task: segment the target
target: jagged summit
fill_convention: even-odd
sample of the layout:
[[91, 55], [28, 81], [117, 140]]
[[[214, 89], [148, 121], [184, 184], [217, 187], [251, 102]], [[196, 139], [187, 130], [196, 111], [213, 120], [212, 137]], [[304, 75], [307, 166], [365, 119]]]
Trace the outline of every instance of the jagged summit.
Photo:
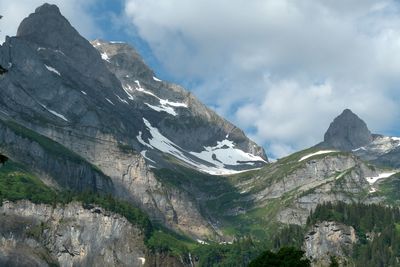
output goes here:
[[[26, 117], [32, 127], [45, 128], [53, 123], [66, 127], [80, 135], [80, 142], [86, 134], [90, 140], [95, 136], [109, 134], [117, 144], [123, 144], [136, 154], [141, 154], [153, 168], [170, 167], [172, 161], [164, 155], [179, 159], [180, 163], [202, 171], [217, 174], [223, 174], [258, 168], [265, 165], [268, 160], [263, 149], [248, 138], [244, 132], [209, 109], [184, 88], [158, 79], [134, 48], [125, 43], [96, 40], [91, 43], [79, 34], [61, 13], [57, 6], [44, 4], [22, 21], [16, 37], [10, 37], [0, 48], [0, 65], [13, 67], [0, 81], [0, 86], [9, 89], [3, 91], [0, 97], [0, 109], [8, 114], [16, 114], [20, 122], [26, 126]], [[65, 129], [60, 135], [60, 143], [67, 139], [63, 135], [69, 131]], [[17, 94], [12, 85], [21, 90], [21, 95]]]
[[[87, 77], [93, 77], [110, 87], [117, 87], [119, 82], [109, 73], [98, 52], [90, 43], [90, 42], [83, 37], [78, 32], [61, 13], [57, 6], [46, 3], [36, 9], [35, 11], [22, 21], [18, 28], [16, 39], [22, 40], [24, 44], [33, 48], [41, 57], [45, 58], [45, 64], [56, 68], [63, 76], [77, 76], [74, 72], [76, 70]], [[27, 53], [28, 49], [22, 47], [23, 53]], [[24, 55], [25, 59], [30, 56]], [[70, 67], [64, 66], [69, 64]]]
[[[30, 41], [34, 41], [38, 43], [48, 43], [55, 44], [56, 41], [61, 41], [58, 39], [60, 36], [67, 37], [72, 37], [76, 38], [79, 34], [71, 25], [68, 21], [61, 13], [58, 7], [55, 5], [48, 4], [46, 3], [36, 9], [34, 13], [31, 14], [26, 18], [22, 21], [17, 31], [17, 37], [28, 39]], [[69, 36], [65, 35], [68, 34]]]
[[42, 5], [35, 9], [35, 13], [57, 13], [61, 15], [60, 9], [59, 9], [57, 5], [46, 3], [45, 3]]
[[153, 71], [147, 66], [143, 59], [140, 55], [135, 49], [135, 48], [124, 42], [107, 41], [99, 39], [90, 42], [101, 54], [103, 59], [109, 63], [111, 63], [110, 60], [115, 64], [109, 64], [108, 67], [112, 68], [118, 77], [135, 76], [143, 79], [152, 80], [155, 75]]
[[330, 125], [327, 131], [324, 136], [324, 140], [323, 144], [327, 146], [341, 150], [348, 151], [355, 149], [368, 144], [373, 140], [373, 137], [367, 126], [365, 122], [361, 119], [349, 109], [345, 109]]

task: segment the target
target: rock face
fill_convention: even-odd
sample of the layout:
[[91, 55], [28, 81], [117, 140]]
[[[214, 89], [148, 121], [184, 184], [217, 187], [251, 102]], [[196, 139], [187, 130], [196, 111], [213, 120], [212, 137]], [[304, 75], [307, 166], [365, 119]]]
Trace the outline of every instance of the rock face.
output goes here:
[[362, 159], [381, 166], [396, 168], [400, 167], [400, 158], [398, 158], [400, 142], [400, 137], [386, 136], [378, 134], [371, 134], [367, 127], [366, 123], [350, 110], [346, 108], [341, 115], [334, 119], [324, 137], [324, 141], [317, 145], [317, 147], [326, 148], [334, 148], [343, 151], [350, 151]]
[[71, 203], [63, 207], [59, 206], [54, 208], [47, 205], [39, 205], [26, 201], [20, 201], [16, 203], [5, 202], [0, 209], [0, 266], [49, 266], [53, 265], [68, 266], [145, 266], [146, 256], [146, 248], [144, 244], [142, 232], [136, 227], [132, 225], [124, 218], [118, 215], [107, 212], [100, 208], [84, 209], [80, 203]]
[[[141, 146], [141, 151], [146, 154], [146, 159], [156, 166], [163, 165], [163, 161], [159, 154], [159, 151], [176, 156], [190, 166], [209, 173], [223, 174], [249, 167], [249, 162], [254, 166], [261, 166], [267, 162], [264, 150], [247, 138], [242, 131], [232, 124], [222, 119], [214, 112], [201, 103], [190, 93], [180, 86], [162, 81], [155, 77], [153, 71], [148, 68], [135, 50], [125, 43], [107, 42], [100, 40], [96, 40], [91, 43], [101, 54], [107, 67], [120, 81], [125, 93], [118, 96], [118, 102], [129, 103], [133, 100], [137, 109], [141, 109], [143, 120], [146, 127], [138, 133], [137, 138]], [[234, 160], [226, 160], [226, 153]], [[162, 146], [158, 143], [162, 141]]]
[[326, 202], [334, 203], [339, 201], [347, 203], [366, 201], [370, 203], [382, 201], [382, 199], [369, 199], [368, 194], [372, 189], [366, 178], [376, 176], [378, 171], [369, 167], [363, 162], [353, 156], [348, 158], [344, 157], [335, 159], [343, 162], [347, 162], [347, 168], [337, 169], [337, 167], [329, 164], [329, 159], [325, 160], [326, 168], [333, 172], [325, 176], [325, 178], [321, 178], [320, 182], [316, 181], [311, 181], [307, 188], [299, 188], [292, 200], [292, 203], [286, 208], [282, 208], [278, 215], [278, 219], [280, 222], [292, 224], [305, 225], [310, 212], [315, 209], [318, 204], [322, 204]]
[[353, 247], [357, 241], [357, 237], [354, 228], [340, 223], [324, 221], [318, 224], [314, 225], [305, 238], [303, 246], [306, 256], [312, 260], [313, 266], [329, 266], [331, 256], [338, 258], [341, 263], [341, 266], [345, 266], [346, 259], [351, 253]]
[[249, 210], [260, 207], [265, 207], [278, 200], [280, 204], [274, 215], [278, 221], [285, 224], [290, 224], [305, 225], [311, 210], [315, 209], [316, 206], [325, 202], [352, 202], [365, 201], [368, 197], [368, 193], [371, 189], [371, 185], [367, 181], [366, 177], [373, 177], [379, 175], [379, 170], [369, 166], [352, 154], [343, 152], [334, 152], [313, 156], [301, 161], [304, 156], [315, 154], [315, 148], [310, 152], [302, 151], [273, 163], [261, 170], [255, 176], [250, 176], [236, 185], [243, 199], [252, 203]]
[[107, 193], [114, 193], [114, 186], [111, 179], [82, 158], [54, 141], [13, 123], [0, 120], [0, 152], [7, 155], [13, 160], [27, 167], [33, 172], [39, 175], [45, 183], [58, 189], [67, 189], [79, 192], [89, 191]]
[[[216, 114], [201, 103], [191, 94], [179, 86], [160, 81], [146, 65], [134, 49], [126, 44], [96, 41], [92, 45], [80, 35], [61, 14], [56, 6], [45, 4], [38, 9], [21, 23], [16, 37], [8, 38], [0, 50], [0, 65], [9, 67], [7, 74], [0, 79], [0, 85], [3, 90], [0, 109], [31, 128], [43, 127], [45, 122], [49, 122], [47, 128], [54, 126], [76, 130], [93, 138], [96, 132], [112, 134], [116, 140], [143, 154], [148, 162], [157, 167], [169, 165], [163, 155], [168, 154], [193, 168], [216, 173], [220, 170], [231, 171], [256, 168], [265, 164], [267, 160], [264, 150], [246, 137], [242, 131]], [[226, 153], [233, 153], [233, 160], [226, 160]], [[210, 151], [218, 149], [219, 153]]]
[[[155, 219], [174, 229], [182, 231], [194, 237], [204, 238], [214, 236], [214, 230], [200, 212], [198, 203], [186, 192], [164, 184], [157, 179], [149, 167], [169, 167], [174, 164], [182, 164], [191, 168], [216, 174], [227, 173], [256, 168], [266, 164], [267, 158], [263, 149], [247, 138], [242, 131], [203, 105], [191, 94], [179, 86], [158, 80], [133, 48], [125, 44], [97, 41], [92, 44], [81, 36], [61, 14], [55, 5], [44, 4], [22, 22], [15, 37], [7, 37], [5, 42], [0, 48], [0, 65], [8, 70], [0, 76], [0, 120], [22, 125], [31, 131], [52, 140], [83, 159], [85, 166], [94, 166], [111, 179], [112, 185], [107, 184], [115, 197], [130, 201], [141, 207]], [[2, 154], [28, 165], [36, 165], [32, 168], [55, 185], [72, 188], [103, 187], [97, 176], [91, 173], [84, 167], [76, 167], [73, 173], [68, 162], [50, 158], [28, 136], [7, 143], [7, 148], [3, 147]], [[29, 149], [43, 153], [36, 160], [14, 153], [29, 153]], [[12, 140], [8, 127], [2, 127], [0, 136]], [[15, 141], [22, 142], [26, 149]], [[71, 176], [69, 181], [65, 176]]]
[[357, 148], [364, 146], [372, 142], [373, 138], [365, 122], [350, 110], [346, 108], [343, 113], [336, 118], [334, 120], [330, 125], [327, 131], [324, 136], [324, 140], [323, 144], [329, 147], [335, 148], [344, 151], [350, 151]]

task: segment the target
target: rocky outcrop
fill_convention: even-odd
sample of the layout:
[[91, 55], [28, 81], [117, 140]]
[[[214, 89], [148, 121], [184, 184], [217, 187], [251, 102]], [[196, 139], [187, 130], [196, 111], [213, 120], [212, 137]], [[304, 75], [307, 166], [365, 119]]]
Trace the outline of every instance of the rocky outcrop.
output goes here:
[[354, 228], [337, 222], [330, 221], [330, 222], [325, 221], [318, 224], [314, 225], [305, 237], [303, 248], [307, 257], [311, 260], [313, 266], [329, 266], [331, 261], [330, 256], [335, 257], [341, 264], [341, 266], [346, 266], [346, 258], [351, 254], [353, 247], [357, 241], [357, 237]]
[[[315, 159], [311, 159], [302, 163], [291, 172], [284, 174], [280, 177], [273, 176], [274, 173], [267, 174], [272, 179], [267, 179], [264, 181], [269, 183], [263, 190], [255, 194], [255, 199], [257, 202], [261, 202], [267, 199], [279, 198], [284, 194], [294, 190], [298, 192], [303, 192], [323, 184], [335, 178], [338, 174], [355, 166], [358, 162], [355, 157], [347, 155], [340, 154], [332, 156], [328, 155], [322, 158]], [[286, 166], [278, 166], [277, 172], [278, 172]]]
[[114, 188], [111, 179], [81, 157], [59, 144], [11, 121], [5, 121], [0, 119], [0, 152], [15, 161], [27, 167], [32, 171], [40, 176], [44, 182], [53, 187], [60, 189], [67, 189], [80, 192], [87, 191], [107, 193], [114, 193]]
[[373, 138], [371, 133], [368, 128], [365, 122], [361, 119], [349, 109], [345, 109], [342, 114], [337, 117], [330, 125], [327, 131], [324, 136], [324, 140], [323, 145], [329, 147], [338, 149], [344, 151], [350, 151], [354, 149], [359, 148], [368, 144], [372, 142]]
[[364, 202], [373, 203], [382, 202], [384, 198], [374, 198], [370, 193], [372, 188], [366, 178], [377, 176], [380, 170], [368, 165], [352, 154], [334, 151], [320, 155], [313, 147], [311, 150], [302, 151], [273, 163], [246, 179], [239, 180], [236, 186], [241, 195], [231, 207], [234, 212], [242, 202], [244, 208], [240, 213], [246, 213], [258, 208], [272, 210], [268, 207], [272, 207], [273, 213], [268, 214], [268, 219], [272, 217], [281, 223], [288, 224], [305, 225], [310, 212], [319, 204], [326, 202]]
[[125, 218], [119, 215], [105, 211], [101, 208], [84, 209], [80, 203], [71, 203], [65, 206], [54, 207], [47, 205], [40, 205], [25, 201], [20, 201], [15, 203], [5, 202], [0, 208], [0, 266], [52, 266], [56, 265], [67, 266], [145, 266], [147, 249], [144, 244], [143, 235], [141, 230], [128, 222]]
[[56, 128], [50, 129], [46, 128], [42, 129], [37, 128], [37, 132], [42, 132], [53, 139], [67, 147], [87, 160], [92, 164], [96, 166], [106, 175], [111, 178], [114, 188], [114, 197], [126, 200], [139, 206], [149, 214], [152, 219], [164, 224], [169, 228], [184, 232], [189, 235], [198, 238], [212, 238], [215, 234], [210, 225], [201, 215], [198, 205], [190, 195], [184, 191], [173, 187], [166, 187], [157, 179], [140, 154], [136, 154], [132, 149], [126, 149], [111, 135], [106, 135], [98, 132], [95, 139], [82, 134], [82, 132], [70, 131], [68, 135]]
[[298, 190], [293, 197], [289, 206], [280, 210], [277, 217], [280, 222], [291, 224], [305, 225], [307, 218], [312, 210], [314, 210], [318, 204], [322, 204], [326, 202], [334, 203], [339, 201], [347, 203], [360, 202], [377, 203], [383, 201], [383, 199], [369, 197], [369, 192], [371, 188], [370, 184], [367, 182], [366, 177], [371, 177], [376, 175], [376, 170], [371, 169], [365, 164], [357, 160], [356, 159], [354, 166], [336, 173], [326, 178], [323, 183], [310, 183], [314, 185], [305, 191]]

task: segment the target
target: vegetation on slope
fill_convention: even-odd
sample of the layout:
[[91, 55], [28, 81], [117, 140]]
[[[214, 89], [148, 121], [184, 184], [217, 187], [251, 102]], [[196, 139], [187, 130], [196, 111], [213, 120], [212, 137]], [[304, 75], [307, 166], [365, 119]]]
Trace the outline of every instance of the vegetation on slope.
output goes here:
[[270, 266], [279, 267], [307, 267], [311, 266], [309, 260], [304, 257], [304, 252], [295, 248], [291, 247], [282, 247], [278, 252], [274, 253], [270, 251], [266, 251], [264, 252], [249, 264], [249, 267], [272, 267]]
[[127, 218], [127, 220], [143, 229], [146, 235], [150, 235], [152, 230], [150, 221], [147, 215], [139, 209], [126, 202], [114, 199], [109, 195], [100, 195], [89, 192], [81, 193], [75, 193], [68, 191], [58, 192], [44, 184], [41, 180], [27, 170], [22, 166], [9, 160], [0, 166], [0, 205], [5, 200], [14, 201], [26, 199], [38, 204], [40, 203], [53, 205], [62, 204], [66, 204], [75, 201], [82, 202], [84, 208], [93, 208], [92, 204], [98, 205], [108, 211], [117, 213]]
[[336, 221], [355, 227], [359, 241], [352, 256], [355, 266], [361, 266], [365, 267], [374, 266], [399, 266], [400, 262], [400, 210], [396, 208], [373, 204], [369, 205], [357, 203], [350, 204], [346, 204], [342, 202], [335, 203], [337, 204], [327, 203], [318, 206], [310, 216], [308, 220], [309, 225], [313, 224], [319, 221]]

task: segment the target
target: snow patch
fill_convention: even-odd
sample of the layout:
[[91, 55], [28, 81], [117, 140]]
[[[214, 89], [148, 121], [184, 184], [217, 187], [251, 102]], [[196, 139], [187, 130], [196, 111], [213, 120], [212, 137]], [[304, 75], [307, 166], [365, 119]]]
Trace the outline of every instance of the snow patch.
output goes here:
[[47, 110], [47, 111], [60, 118], [67, 122], [69, 122], [67, 118], [61, 114], [55, 111], [48, 108], [44, 105], [40, 103], [41, 106]]
[[[135, 80], [136, 86], [137, 84], [136, 90], [145, 94], [151, 95], [152, 96], [159, 100], [160, 105], [158, 106], [152, 105], [148, 103], [145, 103], [147, 106], [159, 112], [165, 112], [170, 114], [177, 117], [178, 113], [172, 108], [175, 107], [187, 108], [189, 106], [185, 103], [169, 101], [168, 99], [163, 99], [151, 92], [142, 88], [140, 82], [137, 80]], [[132, 90], [132, 87], [128, 84], [127, 83], [125, 90]]]
[[137, 80], [135, 80], [135, 82], [140, 89], [141, 87], [140, 82]]
[[[156, 149], [164, 153], [170, 154], [179, 159], [196, 168], [201, 171], [214, 175], [226, 175], [244, 172], [249, 170], [238, 171], [225, 168], [224, 163], [216, 161], [212, 159], [212, 155], [208, 151], [206, 154], [196, 153], [202, 155], [205, 159], [209, 159], [211, 156], [211, 166], [207, 166], [186, 155], [183, 149], [161, 134], [159, 130], [151, 125], [149, 121], [143, 118], [144, 123], [149, 131], [151, 136], [147, 142], [144, 141], [142, 137], [142, 132], [136, 137], [139, 142], [140, 143], [150, 148]], [[223, 151], [219, 154], [221, 158], [229, 162], [234, 162], [236, 166], [238, 160], [255, 161], [265, 161], [260, 157], [249, 154], [229, 146], [228, 148], [231, 152]], [[228, 140], [228, 142], [220, 142], [217, 146], [212, 148], [225, 150], [227, 144], [233, 146], [233, 142]], [[228, 154], [228, 153], [235, 153], [231, 159]], [[196, 157], [195, 152], [189, 152], [192, 156]], [[198, 157], [196, 158], [200, 159], [202, 158]], [[256, 170], [254, 168], [250, 170]]]
[[209, 243], [203, 240], [199, 239], [195, 240], [197, 241], [197, 243], [204, 245], [208, 245]]
[[159, 98], [160, 104], [163, 105], [167, 105], [175, 107], [182, 107], [186, 108], [188, 107], [187, 104], [178, 102], [174, 102], [170, 101], [167, 99], [166, 100], [164, 99]]
[[153, 147], [145, 142], [142, 138], [142, 133], [140, 130], [138, 136], [136, 136], [136, 137], [139, 142], [140, 143], [145, 146], [149, 147], [149, 148], [153, 149]]
[[129, 93], [132, 92], [133, 88], [129, 85], [123, 85], [122, 87], [125, 92], [128, 96], [128, 99], [133, 100], [134, 100], [133, 96]]
[[335, 150], [323, 150], [313, 153], [307, 155], [302, 157], [298, 162], [300, 162], [314, 156], [319, 155], [331, 153], [338, 152]]
[[376, 138], [373, 142], [368, 145], [367, 146], [358, 148], [353, 150], [353, 152], [362, 152], [361, 150], [378, 154], [379, 155], [385, 154], [400, 146], [400, 137], [395, 137], [381, 136]]
[[369, 193], [373, 193], [377, 191], [377, 190], [374, 186], [373, 188], [373, 184], [380, 179], [388, 178], [389, 177], [397, 173], [398, 172], [385, 172], [378, 175], [379, 176], [369, 177], [364, 177], [371, 186], [371, 190], [370, 188]]
[[119, 100], [120, 101], [126, 104], [129, 104], [126, 100], [121, 98], [120, 96], [115, 94], [115, 97], [116, 95]]
[[82, 94], [86, 95], [88, 94], [84, 91], [81, 91]]
[[356, 152], [362, 150], [366, 151], [366, 149], [363, 145], [363, 147], [360, 147], [356, 149], [351, 150], [354, 152]]
[[156, 163], [156, 162], [146, 156], [146, 154], [147, 150], [144, 150], [140, 152], [142, 156], [146, 159], [151, 162]]
[[177, 116], [177, 114], [173, 108], [165, 106], [157, 106], [151, 105], [147, 103], [145, 103], [147, 106], [156, 111], [161, 112], [165, 112], [170, 114], [174, 116]]
[[57, 50], [56, 48], [56, 50], [43, 47], [39, 47], [38, 46], [37, 51], [48, 50], [52, 51], [53, 52], [63, 54], [61, 55], [66, 56], [61, 50]]
[[54, 68], [45, 64], [45, 66], [47, 69], [48, 70], [51, 72], [52, 72], [58, 75], [59, 76], [61, 76], [60, 72], [58, 71]]
[[114, 104], [110, 99], [106, 98], [105, 98], [110, 104], [114, 105]]
[[205, 161], [212, 163], [217, 166], [222, 167], [225, 165], [239, 165], [245, 162], [252, 161], [250, 162], [258, 161], [267, 162], [259, 156], [252, 155], [234, 147], [234, 142], [230, 140], [226, 139], [221, 141], [218, 141], [216, 146], [212, 147], [204, 147], [205, 150], [199, 153], [195, 152], [191, 152], [189, 153]]
[[144, 265], [146, 260], [145, 259], [144, 257], [138, 257], [138, 258], [141, 262], [142, 265]]
[[102, 53], [101, 54], [102, 59], [108, 62], [110, 62], [110, 59], [108, 55], [104, 52]]
[[98, 42], [96, 42], [92, 45], [95, 47], [101, 46], [101, 43], [97, 41]]
[[387, 178], [397, 173], [398, 172], [384, 172], [386, 173], [382, 173], [377, 176], [371, 177], [365, 177], [365, 178], [370, 185], [373, 185], [376, 181], [380, 179]]
[[156, 82], [161, 82], [163, 81], [157, 78], [158, 77], [153, 76], [153, 80], [158, 81]]

